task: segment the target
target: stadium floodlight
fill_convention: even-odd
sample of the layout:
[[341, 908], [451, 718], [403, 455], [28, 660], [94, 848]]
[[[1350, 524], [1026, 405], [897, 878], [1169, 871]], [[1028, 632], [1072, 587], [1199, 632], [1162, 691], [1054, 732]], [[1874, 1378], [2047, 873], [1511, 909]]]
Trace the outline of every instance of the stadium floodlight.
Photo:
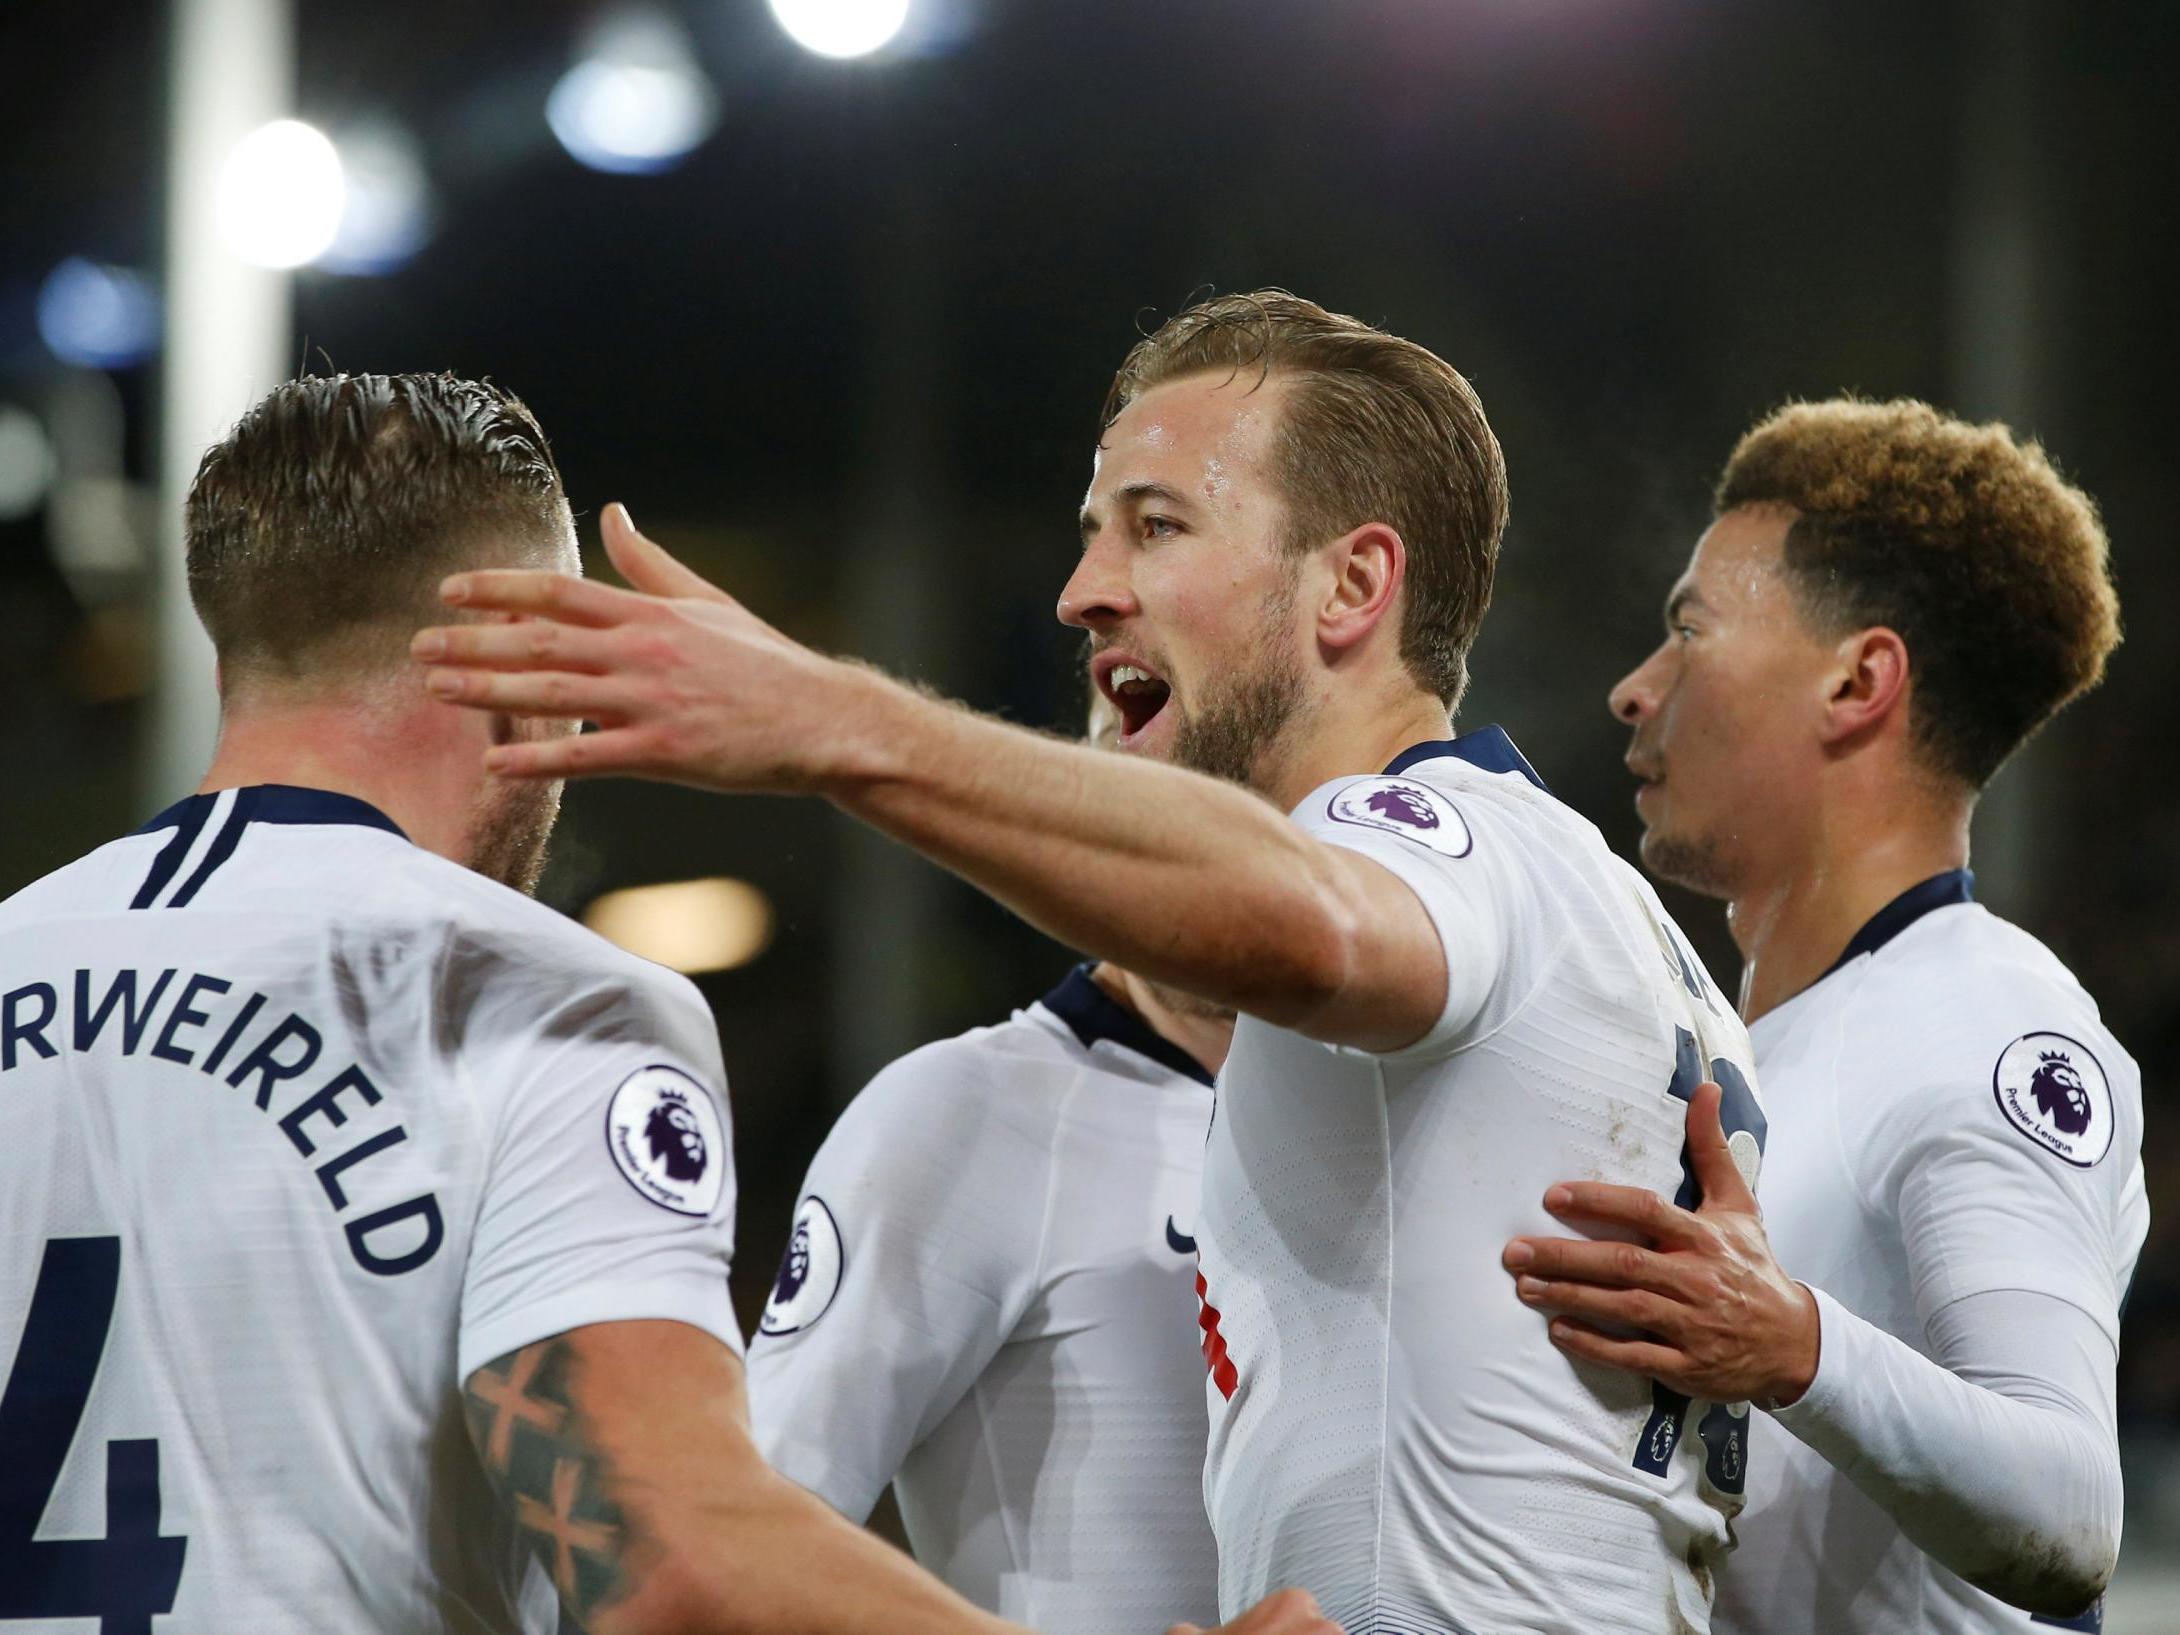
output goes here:
[[612, 891], [596, 899], [582, 916], [587, 927], [625, 950], [685, 974], [732, 969], [753, 961], [770, 942], [774, 917], [770, 902], [757, 887], [733, 878], [709, 878]]
[[159, 301], [148, 280], [136, 272], [71, 256], [54, 267], [41, 286], [35, 307], [39, 332], [49, 350], [62, 361], [87, 368], [125, 368], [143, 362], [157, 346], [161, 329]]
[[855, 58], [877, 51], [895, 39], [908, 20], [912, 0], [769, 0], [770, 7], [781, 28], [796, 42], [816, 54], [834, 58]]
[[641, 11], [621, 14], [595, 33], [586, 55], [557, 82], [547, 102], [547, 122], [569, 155], [590, 169], [619, 174], [654, 173], [669, 168], [703, 142], [716, 124], [719, 98], [698, 65], [679, 27], [665, 14]]
[[330, 247], [339, 228], [347, 196], [340, 155], [326, 134], [298, 120], [284, 119], [267, 123], [246, 136], [230, 153], [219, 175], [216, 208], [221, 238], [235, 255], [258, 266], [277, 269], [295, 268], [315, 260]]
[[0, 521], [12, 521], [33, 513], [44, 501], [55, 476], [56, 462], [52, 445], [36, 415], [18, 405], [0, 402]]
[[429, 238], [433, 222], [429, 189], [418, 145], [403, 130], [386, 123], [371, 123], [340, 132], [336, 145], [343, 171], [345, 203], [334, 238], [317, 263], [329, 271], [369, 276], [391, 272], [414, 256]]

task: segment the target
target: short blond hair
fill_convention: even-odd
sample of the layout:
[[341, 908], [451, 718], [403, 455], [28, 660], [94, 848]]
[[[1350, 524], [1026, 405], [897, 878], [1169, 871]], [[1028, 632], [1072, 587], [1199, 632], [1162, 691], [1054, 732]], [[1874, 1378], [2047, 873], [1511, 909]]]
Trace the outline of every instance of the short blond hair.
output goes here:
[[1785, 556], [1806, 616], [1829, 634], [1882, 625], [1897, 631], [1909, 650], [1915, 741], [1938, 771], [1978, 789], [2044, 722], [2098, 682], [2122, 635], [2106, 535], [2090, 496], [2063, 479], [2038, 443], [2017, 439], [2004, 424], [1973, 425], [1911, 399], [1876, 402], [1841, 398], [1782, 407], [1743, 437], [1728, 462], [1714, 497], [1718, 513], [1749, 505], [1779, 505], [1799, 513], [1788, 534]]

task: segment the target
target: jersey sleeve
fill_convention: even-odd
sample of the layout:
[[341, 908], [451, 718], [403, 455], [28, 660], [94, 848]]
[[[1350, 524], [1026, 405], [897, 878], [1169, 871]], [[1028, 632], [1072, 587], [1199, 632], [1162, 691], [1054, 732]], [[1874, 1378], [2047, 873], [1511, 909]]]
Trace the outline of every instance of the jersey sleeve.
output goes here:
[[1469, 810], [1435, 786], [1405, 776], [1338, 780], [1315, 791], [1292, 815], [1314, 837], [1366, 856], [1398, 877], [1422, 904], [1439, 936], [1447, 968], [1447, 994], [1440, 1016], [1424, 1036], [1399, 1050], [1370, 1053], [1392, 1061], [1428, 1061], [1448, 1056], [1496, 1020], [1511, 958], [1512, 930], [1518, 919], [1522, 888], [1514, 858], [1471, 825]]
[[884, 1069], [840, 1118], [810, 1168], [777, 1284], [751, 1343], [749, 1383], [753, 1434], [767, 1461], [852, 1520], [864, 1521], [905, 1458], [955, 1407], [1020, 1321], [1034, 1294], [1045, 1246], [1056, 1129], [1056, 1098], [1009, 1081], [1005, 1061], [961, 1039], [924, 1048]]
[[693, 986], [669, 974], [606, 972], [562, 995], [508, 994], [475, 1025], [503, 1033], [465, 1050], [462, 1063], [482, 1105], [497, 1108], [462, 1299], [458, 1363], [463, 1379], [493, 1358], [574, 1327], [614, 1321], [673, 1319], [701, 1328], [739, 1352], [741, 1343], [728, 1292], [736, 1200], [729, 1114], [716, 1026]]
[[1918, 1309], [1926, 1324], [1952, 1302], [1992, 1291], [2023, 1291], [2060, 1299], [2088, 1314], [2116, 1347], [2124, 1267], [2131, 1266], [2145, 1225], [2139, 1154], [2141, 1126], [2139, 1078], [2133, 1062], [2090, 1020], [2032, 988], [1974, 996], [1963, 1009], [1976, 1023], [1949, 1031], [1923, 1059], [1917, 1083], [1879, 1117], [1859, 1120], [1852, 1138], [1868, 1147], [1858, 1172], [1875, 1178], [1878, 1207], [1897, 1219]]

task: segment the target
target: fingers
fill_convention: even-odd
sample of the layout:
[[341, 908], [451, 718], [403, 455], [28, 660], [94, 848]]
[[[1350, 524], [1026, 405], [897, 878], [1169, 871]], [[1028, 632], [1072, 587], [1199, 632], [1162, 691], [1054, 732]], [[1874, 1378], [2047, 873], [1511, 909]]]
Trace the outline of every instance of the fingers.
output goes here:
[[1576, 1220], [1633, 1229], [1660, 1244], [1685, 1244], [1700, 1237], [1704, 1228], [1694, 1215], [1671, 1204], [1648, 1189], [1595, 1182], [1567, 1182], [1549, 1188], [1543, 1199], [1546, 1209], [1561, 1220]]
[[428, 664], [456, 668], [563, 671], [597, 673], [611, 668], [610, 638], [594, 628], [533, 619], [507, 623], [482, 623], [421, 630], [411, 643], [412, 656]]
[[634, 691], [626, 681], [612, 676], [554, 671], [507, 671], [437, 667], [426, 671], [425, 686], [433, 696], [445, 702], [517, 715], [612, 723], [624, 719], [636, 700]]
[[448, 577], [441, 585], [441, 601], [469, 610], [516, 613], [572, 624], [603, 627], [624, 622], [651, 605], [647, 597], [573, 576], [534, 570], [487, 569], [470, 571]]
[[1553, 1344], [1569, 1356], [1653, 1378], [1677, 1390], [1691, 1360], [1673, 1348], [1645, 1339], [1625, 1339], [1606, 1335], [1572, 1318], [1557, 1318], [1550, 1323], [1549, 1334]]
[[634, 589], [657, 596], [724, 601], [731, 599], [637, 530], [625, 505], [618, 502], [606, 506], [600, 525], [609, 560]]
[[1220, 1627], [1224, 1635], [1340, 1635], [1339, 1626], [1324, 1617], [1314, 1597], [1304, 1589], [1288, 1588], [1270, 1595], [1236, 1619]]
[[661, 765], [652, 739], [630, 728], [622, 728], [544, 740], [522, 741], [495, 746], [486, 753], [485, 768], [491, 774], [506, 779], [560, 779], [654, 771]]
[[1609, 1288], [1639, 1289], [1662, 1295], [1681, 1294], [1685, 1285], [1682, 1269], [1672, 1258], [1636, 1244], [1613, 1241], [1524, 1238], [1509, 1244], [1501, 1260], [1506, 1269], [1537, 1279], [1576, 1281]]
[[1690, 1163], [1701, 1190], [1702, 1210], [1714, 1212], [1720, 1210], [1757, 1213], [1757, 1203], [1735, 1161], [1722, 1125], [1723, 1093], [1719, 1085], [1708, 1080], [1699, 1086], [1691, 1101], [1686, 1126]]
[[1643, 1290], [1607, 1288], [1580, 1282], [1552, 1281], [1530, 1276], [1518, 1277], [1515, 1291], [1525, 1304], [1598, 1323], [1608, 1323], [1665, 1334], [1670, 1339], [1680, 1308], [1671, 1300]]

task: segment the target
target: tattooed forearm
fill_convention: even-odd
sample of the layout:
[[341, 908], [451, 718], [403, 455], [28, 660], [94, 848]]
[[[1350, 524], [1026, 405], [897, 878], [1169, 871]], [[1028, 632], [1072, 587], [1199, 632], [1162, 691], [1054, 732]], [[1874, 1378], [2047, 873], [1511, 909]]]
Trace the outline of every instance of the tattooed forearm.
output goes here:
[[571, 1389], [578, 1362], [567, 1338], [557, 1337], [521, 1349], [480, 1368], [465, 1384], [464, 1406], [471, 1436], [495, 1491], [552, 1577], [566, 1615], [584, 1628], [596, 1612], [633, 1592], [634, 1541], [628, 1520], [606, 1492], [611, 1476], [607, 1459], [591, 1438]]

